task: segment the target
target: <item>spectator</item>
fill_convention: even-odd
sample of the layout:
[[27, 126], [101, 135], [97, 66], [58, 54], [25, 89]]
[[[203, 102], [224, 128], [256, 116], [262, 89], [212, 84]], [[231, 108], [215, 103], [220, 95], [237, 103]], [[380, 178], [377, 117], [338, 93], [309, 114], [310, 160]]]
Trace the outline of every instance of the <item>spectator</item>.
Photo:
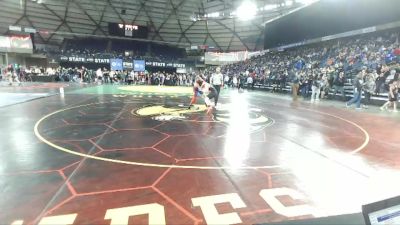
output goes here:
[[398, 93], [400, 85], [400, 82], [398, 81], [394, 81], [394, 82], [390, 84], [389, 90], [389, 94], [388, 96], [389, 100], [380, 108], [382, 111], [387, 110], [389, 105], [393, 105], [393, 112], [397, 112], [397, 109]]
[[345, 84], [345, 81], [344, 72], [340, 72], [338, 76], [334, 79], [333, 84], [333, 96], [334, 98], [339, 91], [341, 95], [341, 96], [343, 100], [346, 100], [345, 92], [344, 88]]
[[103, 81], [103, 70], [102, 72], [101, 68], [98, 68], [98, 70], [96, 72], [97, 79], [99, 83], [102, 83]]
[[299, 86], [300, 80], [298, 76], [298, 74], [294, 73], [293, 76], [291, 83], [292, 81], [292, 91], [293, 101], [297, 101], [298, 99]]
[[311, 103], [318, 102], [319, 100], [320, 93], [321, 89], [321, 80], [319, 76], [317, 75], [316, 74], [313, 78], [312, 83], [312, 88]]
[[216, 70], [216, 72], [212, 74], [211, 79], [211, 85], [213, 85], [217, 92], [217, 93], [214, 99], [215, 103], [215, 106], [217, 106], [218, 101], [221, 88], [224, 84], [224, 77], [222, 73], [221, 72], [221, 68], [217, 67]]
[[354, 90], [354, 96], [351, 100], [346, 103], [346, 107], [350, 107], [352, 104], [356, 104], [356, 109], [361, 109], [361, 100], [363, 80], [363, 74], [361, 71], [354, 80], [353, 82]]
[[365, 100], [364, 104], [364, 108], [368, 108], [368, 105], [369, 107], [371, 101], [371, 97], [373, 94], [375, 90], [375, 83], [374, 78], [372, 74], [370, 74], [365, 76], [364, 81], [363, 88]]
[[253, 80], [252, 76], [249, 75], [247, 78], [247, 79], [246, 83], [247, 81], [247, 87], [248, 89], [252, 88], [253, 90], [252, 86], [253, 87], [254, 80]]

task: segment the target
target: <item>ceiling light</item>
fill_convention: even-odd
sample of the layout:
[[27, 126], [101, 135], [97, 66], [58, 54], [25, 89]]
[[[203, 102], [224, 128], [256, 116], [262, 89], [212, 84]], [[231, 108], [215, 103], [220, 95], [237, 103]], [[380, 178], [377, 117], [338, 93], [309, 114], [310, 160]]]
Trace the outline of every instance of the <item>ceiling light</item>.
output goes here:
[[244, 21], [253, 19], [255, 17], [257, 10], [257, 6], [252, 2], [248, 0], [246, 0], [237, 8], [236, 13], [239, 19]]
[[210, 13], [206, 15], [207, 17], [216, 18], [220, 16], [220, 13], [218, 12], [213, 12], [215, 13]]
[[278, 8], [278, 5], [276, 4], [269, 4], [271, 5], [266, 5], [264, 6], [264, 10], [273, 10]]
[[293, 5], [293, 1], [291, 0], [287, 0], [286, 2], [285, 0], [285, 5], [288, 6], [292, 6]]
[[317, 1], [320, 1], [318, 0], [298, 0], [296, 1], [302, 4], [307, 5], [308, 5], [313, 3]]

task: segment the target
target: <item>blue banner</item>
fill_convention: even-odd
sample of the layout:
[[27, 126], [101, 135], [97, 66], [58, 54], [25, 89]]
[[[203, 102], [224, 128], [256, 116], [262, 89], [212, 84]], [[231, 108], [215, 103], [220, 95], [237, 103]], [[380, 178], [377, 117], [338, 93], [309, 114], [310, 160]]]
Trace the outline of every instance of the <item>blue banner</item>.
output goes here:
[[123, 60], [121, 59], [110, 59], [110, 66], [112, 71], [118, 71], [116, 70], [122, 71], [123, 69]]
[[145, 61], [143, 60], [134, 60], [133, 63], [134, 67], [134, 71], [138, 72], [142, 72], [145, 71]]

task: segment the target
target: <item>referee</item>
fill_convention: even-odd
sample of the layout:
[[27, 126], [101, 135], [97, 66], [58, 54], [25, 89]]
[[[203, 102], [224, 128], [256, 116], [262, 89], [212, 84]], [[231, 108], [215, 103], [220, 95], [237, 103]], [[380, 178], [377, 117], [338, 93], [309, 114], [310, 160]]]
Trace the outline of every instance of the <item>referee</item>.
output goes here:
[[218, 101], [221, 88], [223, 85], [224, 80], [223, 75], [221, 72], [220, 66], [216, 68], [216, 73], [213, 73], [210, 80], [210, 83], [213, 85], [217, 92], [217, 94], [214, 99], [215, 101], [215, 106], [217, 106]]

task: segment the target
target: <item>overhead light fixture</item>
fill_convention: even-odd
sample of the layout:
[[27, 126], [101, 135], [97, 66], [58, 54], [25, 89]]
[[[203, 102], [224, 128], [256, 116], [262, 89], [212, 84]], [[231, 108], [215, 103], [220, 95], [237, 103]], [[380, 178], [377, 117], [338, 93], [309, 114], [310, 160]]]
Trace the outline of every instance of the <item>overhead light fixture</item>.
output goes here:
[[246, 0], [237, 8], [236, 13], [239, 19], [244, 21], [253, 19], [255, 16], [257, 12], [257, 7], [255, 3], [251, 1], [247, 0]]
[[308, 5], [318, 1], [320, 0], [295, 0], [298, 2], [305, 5]]
[[268, 10], [273, 10], [278, 8], [280, 6], [277, 4], [268, 4], [270, 5], [265, 5], [263, 9], [267, 11]]
[[285, 0], [285, 5], [288, 6], [292, 6], [293, 4], [293, 0], [287, 0], [286, 2]]
[[206, 15], [206, 17], [211, 18], [216, 18], [220, 16], [220, 13], [218, 12], [213, 12], [215, 13], [210, 13]]

